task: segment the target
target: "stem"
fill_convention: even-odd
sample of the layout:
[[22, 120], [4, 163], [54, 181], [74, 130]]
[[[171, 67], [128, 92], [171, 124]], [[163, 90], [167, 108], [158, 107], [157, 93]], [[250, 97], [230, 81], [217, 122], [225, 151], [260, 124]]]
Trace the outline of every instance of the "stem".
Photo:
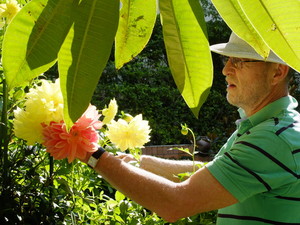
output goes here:
[[[8, 168], [9, 164], [8, 155], [8, 139], [9, 141], [8, 134], [8, 117], [7, 113], [8, 109], [8, 90], [6, 81], [3, 77], [2, 83], [3, 89], [3, 102], [1, 118], [0, 125], [0, 147], [1, 155], [0, 153], [3, 169], [3, 190], [6, 190], [9, 185], [9, 172]], [[5, 23], [3, 27], [3, 32], [5, 35], [7, 23], [5, 18]], [[2, 48], [0, 48], [1, 54], [2, 56]]]
[[7, 85], [5, 79], [3, 81], [3, 105], [1, 118], [0, 131], [1, 138], [0, 141], [0, 149], [2, 154], [1, 155], [3, 154], [3, 164], [3, 188], [5, 188], [7, 187], [8, 177], [8, 166], [9, 162], [8, 157], [8, 139], [7, 126], [8, 128], [7, 119], [8, 97], [8, 92]]
[[190, 128], [186, 128], [191, 132], [193, 139], [193, 151], [191, 155], [192, 155], [193, 165], [193, 173], [195, 173], [196, 169], [195, 158], [194, 154], [195, 156], [196, 144], [196, 140], [195, 136], [193, 132]]
[[54, 187], [53, 185], [53, 181], [54, 163], [53, 157], [49, 154], [49, 174], [50, 180], [49, 187], [50, 185], [49, 192], [50, 206], [50, 214], [52, 217], [53, 203], [53, 191]]

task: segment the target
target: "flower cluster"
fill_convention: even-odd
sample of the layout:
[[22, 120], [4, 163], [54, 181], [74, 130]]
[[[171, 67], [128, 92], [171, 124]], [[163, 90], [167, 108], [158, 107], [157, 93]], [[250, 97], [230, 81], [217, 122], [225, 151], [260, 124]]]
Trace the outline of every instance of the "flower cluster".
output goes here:
[[4, 22], [5, 18], [8, 25], [14, 17], [20, 10], [21, 9], [20, 6], [16, 0], [7, 0], [6, 3], [2, 4], [0, 4], [0, 14], [1, 20], [0, 27], [3, 27], [5, 23]]
[[[46, 147], [46, 151], [56, 159], [62, 159], [67, 158], [69, 163], [76, 159], [85, 159], [88, 152], [93, 152], [97, 150], [99, 146], [100, 138], [104, 136], [115, 146], [123, 151], [128, 149], [141, 148], [150, 140], [150, 128], [147, 121], [142, 119], [142, 114], [135, 117], [123, 113], [123, 119], [114, 120], [118, 110], [118, 106], [115, 99], [111, 100], [107, 108], [102, 109], [103, 118], [102, 123], [99, 119], [101, 116], [95, 106], [90, 105], [81, 117], [72, 126], [68, 131], [63, 119], [63, 99], [60, 88], [59, 79], [54, 83], [45, 80], [41, 80], [41, 85], [37, 85], [29, 90], [25, 97], [24, 109], [18, 108], [14, 111], [15, 118], [14, 121], [14, 131], [17, 137], [24, 139], [29, 144], [41, 143]], [[106, 129], [102, 129], [104, 124]], [[102, 131], [102, 136], [98, 134]]]
[[29, 90], [25, 97], [24, 109], [18, 108], [14, 111], [14, 131], [16, 136], [25, 140], [30, 145], [37, 143], [41, 143], [46, 147], [46, 151], [56, 159], [68, 158], [68, 162], [72, 162], [75, 158], [83, 159], [86, 155], [87, 152], [93, 152], [97, 150], [99, 137], [97, 130], [101, 128], [102, 124], [99, 120], [100, 115], [94, 106], [90, 105], [84, 114], [74, 124], [68, 132], [66, 126], [63, 120], [63, 98], [61, 93], [59, 80], [57, 79], [55, 84], [45, 80], [41, 80], [41, 85], [37, 85]]

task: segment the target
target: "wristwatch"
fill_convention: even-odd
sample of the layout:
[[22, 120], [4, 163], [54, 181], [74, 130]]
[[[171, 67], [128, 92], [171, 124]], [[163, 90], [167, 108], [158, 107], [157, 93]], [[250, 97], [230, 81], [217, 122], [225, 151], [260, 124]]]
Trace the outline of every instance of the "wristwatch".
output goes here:
[[87, 164], [92, 168], [94, 168], [97, 164], [98, 161], [102, 155], [105, 151], [102, 147], [99, 147], [97, 151], [92, 154], [88, 160]]

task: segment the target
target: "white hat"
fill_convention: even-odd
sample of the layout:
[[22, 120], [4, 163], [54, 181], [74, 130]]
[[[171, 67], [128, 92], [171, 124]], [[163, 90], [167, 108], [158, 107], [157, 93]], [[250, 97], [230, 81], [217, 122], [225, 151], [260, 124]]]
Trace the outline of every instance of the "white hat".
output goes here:
[[269, 55], [267, 59], [266, 60], [261, 56], [246, 42], [240, 38], [234, 33], [232, 32], [228, 43], [223, 43], [210, 46], [210, 50], [216, 53], [227, 56], [232, 57], [242, 58], [246, 58], [260, 60], [269, 62], [273, 62], [286, 65], [287, 64], [283, 61], [271, 50]]

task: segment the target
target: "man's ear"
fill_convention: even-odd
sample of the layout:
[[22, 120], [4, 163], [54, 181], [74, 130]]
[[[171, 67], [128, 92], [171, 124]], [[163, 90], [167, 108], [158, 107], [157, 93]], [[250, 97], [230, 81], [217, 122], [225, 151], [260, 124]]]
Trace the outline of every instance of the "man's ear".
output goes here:
[[286, 79], [289, 69], [289, 66], [281, 64], [277, 64], [275, 71], [275, 75], [274, 73], [273, 80], [274, 84], [280, 83], [281, 82]]

